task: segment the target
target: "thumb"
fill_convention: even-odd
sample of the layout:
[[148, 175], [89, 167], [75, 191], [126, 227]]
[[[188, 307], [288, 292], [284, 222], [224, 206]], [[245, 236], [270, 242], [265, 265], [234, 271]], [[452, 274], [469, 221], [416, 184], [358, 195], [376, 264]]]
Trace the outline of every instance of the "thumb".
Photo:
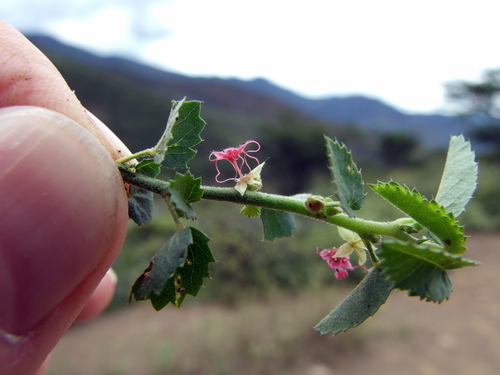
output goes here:
[[73, 121], [53, 111], [34, 107], [13, 107], [0, 110], [0, 204], [0, 287], [2, 291], [0, 314], [0, 374], [33, 374], [77, 316], [92, 292], [111, 265], [123, 243], [127, 224], [127, 203], [123, 182], [111, 157], [90, 133]]

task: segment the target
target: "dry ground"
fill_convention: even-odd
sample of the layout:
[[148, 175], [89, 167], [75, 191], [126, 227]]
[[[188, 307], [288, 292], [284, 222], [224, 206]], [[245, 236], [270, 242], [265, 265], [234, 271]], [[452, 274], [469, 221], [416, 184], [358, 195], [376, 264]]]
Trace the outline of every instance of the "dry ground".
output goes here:
[[479, 266], [451, 272], [455, 287], [451, 299], [440, 305], [422, 302], [401, 292], [394, 293], [375, 316], [356, 329], [335, 337], [318, 335], [310, 328], [325, 315], [342, 298], [338, 291], [325, 297], [324, 291], [298, 296], [284, 296], [277, 298], [275, 303], [262, 302], [238, 307], [227, 307], [196, 302], [178, 309], [169, 307], [157, 314], [146, 304], [126, 308], [118, 313], [107, 314], [93, 322], [72, 328], [56, 348], [47, 374], [101, 374], [105, 375], [132, 374], [148, 375], [159, 374], [248, 374], [331, 375], [355, 374], [414, 375], [491, 375], [500, 374], [500, 253], [500, 234], [476, 234], [469, 239], [467, 256], [483, 263]]

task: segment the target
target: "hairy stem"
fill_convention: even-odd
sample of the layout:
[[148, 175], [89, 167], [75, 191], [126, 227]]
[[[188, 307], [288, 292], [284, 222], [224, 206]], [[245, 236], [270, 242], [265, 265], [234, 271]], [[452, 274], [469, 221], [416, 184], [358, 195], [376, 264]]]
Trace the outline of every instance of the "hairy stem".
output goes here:
[[128, 156], [126, 156], [117, 160], [116, 159], [116, 164], [119, 166], [128, 162], [131, 160], [146, 156], [151, 156], [155, 154], [156, 148], [151, 148], [144, 150]]
[[340, 226], [358, 233], [363, 238], [373, 238], [379, 236], [388, 236], [403, 240], [408, 240], [409, 236], [401, 230], [401, 226], [393, 222], [379, 222], [350, 217], [345, 214], [338, 214], [330, 216], [326, 216], [320, 212], [313, 212], [307, 209], [304, 204], [304, 200], [293, 197], [257, 192], [247, 191], [243, 196], [233, 188], [224, 188], [207, 186], [203, 186], [203, 199], [229, 202], [266, 208], [289, 212]]
[[[233, 188], [226, 188], [207, 186], [202, 186], [203, 192], [202, 199], [216, 201], [221, 201], [253, 206], [288, 212], [304, 216], [346, 228], [359, 234], [361, 238], [368, 239], [372, 241], [379, 236], [387, 236], [406, 241], [410, 240], [412, 237], [403, 231], [400, 224], [396, 222], [381, 222], [366, 220], [349, 216], [342, 213], [327, 216], [322, 212], [313, 212], [306, 207], [304, 199], [291, 196], [285, 196], [252, 191], [247, 191], [243, 196]], [[129, 183], [157, 194], [163, 196], [168, 193], [169, 182], [159, 180], [145, 176], [136, 174], [124, 165], [118, 165], [119, 169], [125, 182]]]

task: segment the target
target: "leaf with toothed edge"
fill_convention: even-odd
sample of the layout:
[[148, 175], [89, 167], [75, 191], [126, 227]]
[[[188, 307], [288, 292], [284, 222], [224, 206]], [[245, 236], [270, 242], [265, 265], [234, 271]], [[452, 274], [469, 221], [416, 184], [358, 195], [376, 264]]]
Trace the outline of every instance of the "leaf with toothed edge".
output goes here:
[[160, 294], [155, 294], [151, 296], [151, 302], [156, 311], [160, 310], [170, 302], [176, 307], [180, 307], [186, 295], [190, 295], [196, 297], [203, 284], [203, 280], [210, 277], [208, 264], [215, 261], [208, 243], [209, 239], [202, 231], [192, 227], [190, 228], [192, 235], [193, 243], [188, 246], [187, 257], [184, 266], [178, 268], [175, 274], [166, 283], [164, 288]]
[[141, 300], [150, 299], [153, 294], [160, 294], [168, 280], [173, 277], [177, 269], [183, 266], [186, 260], [188, 246], [193, 243], [191, 232], [189, 228], [185, 228], [175, 233], [172, 237], [165, 245], [161, 247], [157, 254], [152, 259], [148, 267], [136, 281], [132, 288], [132, 293], [136, 300]]
[[196, 178], [189, 172], [184, 174], [176, 173], [175, 179], [170, 181], [170, 186], [179, 192], [187, 203], [194, 203], [200, 201], [203, 195], [203, 191], [201, 188], [201, 178]]
[[[174, 169], [179, 168], [187, 168], [188, 161], [192, 159], [196, 153], [193, 147], [202, 141], [200, 134], [206, 124], [204, 120], [200, 116], [201, 106], [201, 102], [197, 101], [189, 101], [183, 103], [178, 112], [178, 117], [174, 125], [171, 130], [172, 135], [167, 148], [162, 165], [168, 168]], [[178, 102], [173, 102], [175, 107]]]
[[451, 136], [445, 167], [441, 182], [436, 197], [436, 201], [457, 217], [464, 211], [465, 207], [470, 200], [477, 185], [478, 164], [474, 161], [475, 155], [471, 150], [469, 142], [465, 141], [464, 136]]
[[177, 232], [152, 260], [146, 269], [136, 281], [132, 287], [131, 294], [137, 301], [150, 299], [153, 306], [158, 312], [170, 302], [176, 307], [180, 307], [186, 295], [196, 296], [203, 284], [203, 278], [209, 278], [209, 271], [208, 264], [215, 261], [208, 243], [209, 239], [204, 233], [197, 229], [190, 227]]
[[351, 154], [344, 145], [325, 136], [327, 149], [327, 153], [329, 161], [329, 167], [336, 189], [335, 193], [338, 197], [344, 210], [349, 216], [354, 217], [354, 211], [360, 209], [365, 196], [364, 191], [364, 183], [362, 179], [361, 174], [357, 167], [353, 162]]
[[415, 244], [392, 241], [385, 241], [378, 252], [378, 254], [381, 260], [380, 265], [389, 279], [394, 283], [394, 288], [408, 291], [409, 296], [417, 296], [428, 301], [437, 302], [441, 302], [445, 299], [448, 299], [452, 290], [452, 282], [446, 271], [471, 266], [477, 265], [478, 263], [444, 251], [437, 249], [425, 244]]
[[445, 208], [441, 206], [434, 200], [429, 201], [424, 197], [415, 189], [411, 190], [407, 187], [394, 182], [384, 183], [380, 182], [375, 185], [371, 184], [370, 187], [378, 194], [394, 205], [397, 208], [412, 218], [435, 235], [441, 242], [447, 252], [454, 254], [461, 254], [466, 250], [465, 243], [464, 229], [451, 213], [448, 213]]

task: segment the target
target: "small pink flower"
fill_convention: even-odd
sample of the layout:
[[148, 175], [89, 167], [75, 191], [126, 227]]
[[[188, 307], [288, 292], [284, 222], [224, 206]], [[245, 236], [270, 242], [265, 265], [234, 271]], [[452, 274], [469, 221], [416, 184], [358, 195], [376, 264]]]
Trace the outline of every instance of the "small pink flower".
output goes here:
[[356, 268], [351, 265], [349, 260], [349, 256], [341, 257], [337, 257], [334, 255], [338, 252], [338, 248], [329, 249], [325, 249], [321, 251], [316, 247], [316, 251], [319, 256], [327, 262], [327, 266], [332, 270], [335, 270], [335, 277], [340, 280], [348, 276], [347, 270]]
[[[241, 145], [237, 147], [232, 147], [224, 149], [221, 151], [213, 151], [209, 156], [209, 161], [215, 161], [217, 173], [215, 180], [219, 183], [221, 183], [229, 181], [233, 181], [237, 182], [245, 176], [242, 169], [245, 165], [248, 169], [248, 173], [253, 169], [248, 165], [247, 157], [256, 160], [258, 164], [260, 164], [259, 160], [254, 156], [253, 156], [248, 153], [253, 153], [260, 150], [260, 145], [257, 141], [250, 140]], [[229, 161], [232, 165], [236, 172], [235, 177], [231, 178], [221, 181], [220, 182], [218, 178], [221, 173], [218, 167], [218, 160], [225, 160]], [[244, 150], [248, 145], [253, 143], [257, 145], [257, 149], [251, 150]]]

